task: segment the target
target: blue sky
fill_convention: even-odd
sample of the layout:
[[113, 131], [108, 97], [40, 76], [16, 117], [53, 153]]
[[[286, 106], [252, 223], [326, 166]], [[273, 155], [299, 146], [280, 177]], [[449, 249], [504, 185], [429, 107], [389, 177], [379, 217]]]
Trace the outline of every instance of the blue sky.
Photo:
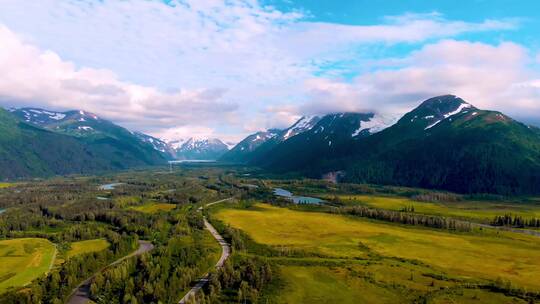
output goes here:
[[37, 106], [59, 110], [83, 108], [129, 128], [171, 139], [178, 138], [216, 136], [233, 142], [254, 131], [272, 127], [285, 127], [303, 114], [321, 114], [344, 111], [376, 112], [384, 116], [399, 116], [425, 99], [439, 94], [455, 93], [478, 107], [502, 111], [527, 122], [540, 122], [540, 1], [396, 1], [200, 0], [143, 1], [51, 0], [32, 1], [4, 0], [0, 13], [0, 67], [6, 76], [0, 79], [0, 104], [4, 106]]

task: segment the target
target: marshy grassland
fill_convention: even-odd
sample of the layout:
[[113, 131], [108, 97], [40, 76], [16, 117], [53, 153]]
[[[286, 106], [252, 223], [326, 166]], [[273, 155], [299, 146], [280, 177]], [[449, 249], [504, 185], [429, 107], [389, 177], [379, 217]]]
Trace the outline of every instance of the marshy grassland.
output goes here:
[[[248, 207], [220, 208], [212, 214], [215, 219], [246, 234], [253, 242], [268, 246], [282, 252], [303, 252], [306, 257], [270, 257], [280, 268], [281, 277], [284, 283], [277, 299], [281, 303], [301, 302], [306, 303], [370, 303], [375, 299], [381, 303], [410, 302], [426, 298], [435, 303], [477, 303], [479, 299], [493, 303], [520, 303], [522, 299], [491, 291], [485, 286], [502, 283], [529, 290], [540, 291], [540, 238], [527, 235], [486, 229], [465, 233], [432, 228], [408, 226], [361, 218], [320, 212], [293, 210], [260, 203]], [[481, 288], [469, 288], [472, 286], [484, 286]]]

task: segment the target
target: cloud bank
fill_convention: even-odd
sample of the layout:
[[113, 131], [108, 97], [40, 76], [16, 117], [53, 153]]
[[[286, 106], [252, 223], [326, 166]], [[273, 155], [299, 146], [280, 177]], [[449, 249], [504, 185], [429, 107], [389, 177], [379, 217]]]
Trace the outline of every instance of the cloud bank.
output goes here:
[[534, 59], [525, 48], [515, 43], [505, 42], [495, 46], [481, 43], [451, 40], [445, 40], [426, 45], [419, 50], [414, 52], [407, 57], [379, 62], [384, 66], [373, 72], [360, 75], [349, 82], [324, 79], [312, 79], [306, 82], [310, 101], [299, 107], [296, 111], [310, 113], [340, 111], [376, 111], [398, 115], [402, 114], [416, 105], [421, 101], [433, 96], [447, 94], [455, 94], [481, 108], [498, 110], [517, 117], [527, 117], [530, 112], [534, 116], [540, 116], [540, 74], [530, 67]]

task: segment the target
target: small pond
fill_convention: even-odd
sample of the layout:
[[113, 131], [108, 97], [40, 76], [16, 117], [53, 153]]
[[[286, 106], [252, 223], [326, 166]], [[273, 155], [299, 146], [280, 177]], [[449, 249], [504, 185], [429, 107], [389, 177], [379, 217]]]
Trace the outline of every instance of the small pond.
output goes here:
[[124, 184], [126, 183], [112, 183], [110, 184], [106, 184], [99, 186], [98, 190], [114, 190], [116, 186], [119, 186]]
[[274, 190], [274, 194], [281, 197], [287, 198], [293, 201], [294, 203], [299, 204], [320, 204], [324, 202], [325, 201], [318, 198], [303, 196], [296, 196], [291, 192], [281, 188], [275, 188]]

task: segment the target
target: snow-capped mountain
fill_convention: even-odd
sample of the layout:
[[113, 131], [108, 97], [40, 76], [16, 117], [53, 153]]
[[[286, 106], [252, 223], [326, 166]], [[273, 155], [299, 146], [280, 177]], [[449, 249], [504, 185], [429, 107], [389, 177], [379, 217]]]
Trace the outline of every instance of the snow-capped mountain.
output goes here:
[[316, 142], [320, 141], [320, 145], [325, 145], [327, 150], [332, 148], [332, 142], [343, 141], [349, 141], [355, 138], [360, 138], [381, 131], [396, 122], [396, 119], [371, 113], [337, 113], [320, 116], [304, 116], [287, 129], [281, 130], [271, 130], [264, 132], [260, 132], [250, 135], [229, 152], [223, 156], [222, 160], [234, 162], [238, 162], [258, 164], [264, 163], [275, 156], [271, 154], [281, 150], [286, 151], [293, 145], [297, 145], [299, 152], [303, 150], [302, 154], [304, 155], [311, 152]]
[[190, 138], [182, 143], [175, 151], [175, 156], [177, 159], [200, 160], [215, 160], [219, 158], [229, 150], [227, 145], [220, 140], [216, 138], [204, 139], [198, 139]]
[[306, 128], [302, 132], [283, 141], [271, 143], [270, 140], [254, 152], [254, 156], [247, 162], [259, 166], [267, 166], [273, 163], [284, 163], [291, 162], [299, 164], [308, 163], [313, 160], [317, 159], [323, 155], [333, 155], [335, 151], [339, 151], [341, 147], [345, 147], [355, 141], [370, 135], [373, 130], [380, 130], [388, 126], [379, 119], [373, 119], [377, 116], [371, 113], [337, 113], [323, 116], [317, 119], [315, 123]]
[[478, 109], [457, 96], [451, 95], [445, 95], [428, 99], [415, 109], [402, 117], [399, 122], [401, 124], [408, 124], [413, 125], [424, 130], [429, 130], [445, 120], [451, 120], [453, 116], [463, 113], [474, 112]]

